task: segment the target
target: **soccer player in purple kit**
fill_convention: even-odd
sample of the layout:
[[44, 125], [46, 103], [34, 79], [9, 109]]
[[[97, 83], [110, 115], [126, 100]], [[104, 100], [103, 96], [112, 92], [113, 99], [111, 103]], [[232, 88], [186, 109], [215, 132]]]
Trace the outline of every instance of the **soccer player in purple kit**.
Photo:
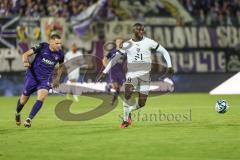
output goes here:
[[[120, 92], [120, 89], [123, 84], [125, 80], [124, 65], [123, 67], [124, 58], [122, 58], [118, 60], [117, 64], [113, 67], [111, 69], [108, 76], [109, 79], [111, 84], [112, 84], [112, 100], [111, 104], [113, 105], [117, 98]], [[106, 66], [107, 66], [108, 62], [114, 57], [118, 49], [119, 50], [122, 46], [123, 40], [119, 38], [118, 37], [115, 41], [115, 47], [109, 51], [107, 55], [103, 58], [103, 65]]]
[[[43, 104], [45, 98], [47, 97], [49, 89], [52, 87], [56, 87], [59, 85], [60, 76], [63, 70], [64, 54], [61, 48], [62, 43], [60, 34], [56, 31], [52, 31], [50, 35], [49, 43], [44, 42], [37, 45], [33, 47], [29, 50], [23, 54], [22, 59], [24, 67], [28, 67], [25, 76], [25, 80], [22, 94], [19, 99], [17, 103], [15, 119], [17, 125], [21, 125], [21, 120], [20, 113], [22, 109], [27, 102], [30, 96], [33, 92], [37, 91], [37, 99], [28, 117], [24, 123], [24, 127], [31, 127], [31, 122], [32, 120], [41, 108]], [[55, 65], [59, 63], [59, 67], [57, 71], [57, 75], [52, 81], [52, 86], [51, 85], [51, 81], [55, 66]], [[35, 57], [32, 63], [30, 65], [29, 58], [35, 54]]]

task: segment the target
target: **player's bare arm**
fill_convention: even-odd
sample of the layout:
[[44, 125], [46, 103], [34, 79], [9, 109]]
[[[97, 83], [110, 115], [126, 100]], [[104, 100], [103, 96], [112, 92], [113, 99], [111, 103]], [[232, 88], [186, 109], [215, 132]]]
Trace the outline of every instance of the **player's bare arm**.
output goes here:
[[[116, 49], [119, 50], [122, 48], [123, 44], [123, 39], [119, 38], [118, 37], [115, 41]], [[102, 61], [104, 67], [106, 67], [109, 62], [109, 58], [106, 56], [105, 55]]]
[[22, 60], [24, 67], [30, 67], [30, 64], [28, 59], [30, 59], [28, 58], [34, 54], [34, 53], [33, 49], [31, 49], [29, 50], [22, 55]]
[[105, 56], [102, 61], [104, 67], [106, 67], [109, 62], [108, 58]]
[[65, 64], [59, 64], [59, 67], [58, 67], [56, 75], [54, 79], [53, 80], [53, 88], [57, 88], [59, 86], [61, 77], [64, 72], [66, 69], [64, 65]]

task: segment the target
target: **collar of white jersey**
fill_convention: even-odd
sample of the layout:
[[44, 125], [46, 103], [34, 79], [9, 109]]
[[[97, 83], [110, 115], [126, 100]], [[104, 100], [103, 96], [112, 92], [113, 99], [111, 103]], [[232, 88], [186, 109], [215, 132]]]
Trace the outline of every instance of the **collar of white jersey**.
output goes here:
[[143, 36], [142, 40], [138, 41], [134, 41], [131, 37], [130, 41], [134, 43], [137, 43], [142, 41], [147, 37]]

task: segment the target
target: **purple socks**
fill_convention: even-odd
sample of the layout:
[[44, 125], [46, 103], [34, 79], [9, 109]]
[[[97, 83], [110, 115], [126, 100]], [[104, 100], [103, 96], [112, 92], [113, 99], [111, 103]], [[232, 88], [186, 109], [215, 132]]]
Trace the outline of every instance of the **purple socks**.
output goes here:
[[37, 100], [32, 108], [31, 113], [30, 111], [29, 118], [32, 119], [33, 119], [40, 109], [41, 109], [43, 102], [39, 100]]

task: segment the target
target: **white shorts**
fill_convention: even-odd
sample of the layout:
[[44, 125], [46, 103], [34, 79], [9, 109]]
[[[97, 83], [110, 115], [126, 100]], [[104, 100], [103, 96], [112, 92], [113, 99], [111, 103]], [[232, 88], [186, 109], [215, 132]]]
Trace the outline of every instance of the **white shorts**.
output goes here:
[[150, 90], [150, 78], [148, 77], [143, 77], [145, 78], [139, 77], [134, 78], [128, 77], [127, 76], [125, 84], [130, 84], [134, 86], [134, 91], [137, 92], [141, 93], [142, 94], [148, 95]]

